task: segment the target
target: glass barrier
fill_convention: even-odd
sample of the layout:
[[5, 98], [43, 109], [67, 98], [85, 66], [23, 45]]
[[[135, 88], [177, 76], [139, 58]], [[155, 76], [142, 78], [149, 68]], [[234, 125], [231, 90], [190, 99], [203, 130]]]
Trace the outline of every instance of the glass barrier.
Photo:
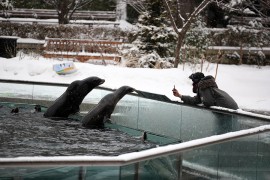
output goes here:
[[269, 151], [270, 145], [270, 132], [265, 132], [259, 134], [247, 136], [213, 145], [207, 145], [195, 148], [170, 155], [165, 155], [155, 158], [151, 158], [127, 165], [121, 166], [114, 165], [108, 166], [95, 166], [94, 164], [90, 166], [73, 166], [32, 167], [21, 167], [11, 168], [1, 166], [0, 171], [0, 179], [61, 179], [65, 180], [72, 179], [137, 179], [145, 180], [150, 179], [162, 179], [166, 180], [177, 179], [233, 179], [268, 180], [270, 175], [270, 155]]
[[[153, 99], [148, 99], [144, 97], [148, 93], [140, 92], [138, 93], [145, 95], [141, 98], [138, 94], [134, 93], [124, 96], [118, 103], [111, 117], [112, 123], [126, 127], [164, 136], [179, 140], [180, 141], [188, 141], [194, 139], [206, 137], [219, 134], [255, 127], [267, 124], [270, 120], [260, 120], [255, 117], [244, 116], [227, 112], [223, 112], [197, 107], [184, 105], [180, 103], [158, 101]], [[0, 83], [0, 100], [3, 102], [8, 101], [39, 104], [47, 107], [65, 91], [67, 87], [63, 86], [22, 84], [4, 83]], [[107, 94], [112, 92], [114, 90], [96, 88], [91, 91], [84, 99], [80, 107], [82, 115], [87, 113]], [[151, 98], [159, 95], [151, 94]], [[165, 97], [162, 94], [161, 97]]]
[[182, 154], [183, 162], [183, 171], [189, 172], [194, 171], [202, 175], [206, 175], [214, 179], [236, 179], [265, 180], [269, 178], [270, 172], [270, 163], [269, 159], [270, 155], [269, 151], [270, 145], [269, 143], [270, 133], [262, 133], [262, 134], [245, 137], [235, 140], [192, 150]]
[[[49, 106], [59, 97], [66, 91], [67, 87], [63, 86], [38, 85], [24, 84], [2, 83], [0, 83], [0, 99], [2, 102], [7, 101], [11, 102], [22, 103], [39, 104], [45, 106]], [[93, 89], [84, 99], [82, 104], [81, 105], [81, 109], [82, 113], [86, 113], [90, 110], [92, 106], [98, 103], [102, 97], [111, 92], [111, 91], [104, 90], [100, 89]]]
[[26, 167], [6, 168], [0, 168], [0, 179], [22, 179], [26, 180], [31, 179], [42, 179], [59, 180], [88, 179], [99, 179], [118, 180], [119, 178], [120, 171], [120, 167], [108, 167], [100, 166], [86, 167], [82, 166], [80, 167], [47, 167], [39, 168], [41, 167], [33, 168]]
[[152, 100], [150, 99], [139, 98], [139, 107], [138, 124], [138, 128], [143, 130], [162, 135], [178, 139], [182, 139], [180, 138], [181, 130], [181, 106], [164, 102]]
[[116, 124], [160, 135], [170, 137], [179, 141], [186, 141], [230, 132], [242, 130], [269, 124], [269, 120], [265, 119], [259, 119], [255, 117], [244, 116], [240, 114], [239, 115], [227, 112], [223, 112], [196, 107], [189, 106], [178, 103], [169, 103], [130, 95], [126, 95], [117, 105], [112, 117], [112, 122]]
[[4, 83], [0, 83], [0, 97], [5, 98], [11, 98], [28, 99], [33, 99], [33, 85], [22, 84]]

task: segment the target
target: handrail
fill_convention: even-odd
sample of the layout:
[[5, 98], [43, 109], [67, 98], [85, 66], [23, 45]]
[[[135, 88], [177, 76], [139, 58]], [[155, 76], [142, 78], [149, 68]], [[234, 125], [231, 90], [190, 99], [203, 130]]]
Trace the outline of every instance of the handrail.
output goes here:
[[197, 148], [206, 146], [225, 142], [248, 136], [270, 131], [270, 125], [265, 125], [254, 128], [232, 132], [220, 135], [216, 135], [209, 137], [193, 140], [185, 142], [178, 144], [164, 146], [138, 152], [129, 153], [117, 156], [106, 156], [108, 157], [100, 156], [72, 156], [60, 157], [62, 156], [54, 157], [29, 157], [7, 158], [0, 158], [0, 167], [9, 167], [28, 166], [32, 167], [43, 166], [101, 166], [123, 166], [138, 162], [169, 155], [179, 153]]

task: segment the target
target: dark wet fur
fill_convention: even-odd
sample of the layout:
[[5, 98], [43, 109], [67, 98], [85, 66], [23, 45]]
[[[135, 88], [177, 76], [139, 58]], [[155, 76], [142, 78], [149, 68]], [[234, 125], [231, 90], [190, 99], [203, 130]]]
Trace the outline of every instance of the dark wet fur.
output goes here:
[[119, 100], [123, 98], [125, 95], [134, 91], [134, 88], [127, 86], [122, 86], [114, 92], [109, 94], [108, 94], [101, 99], [97, 106], [96, 106], [91, 110], [88, 113], [83, 119], [83, 121], [82, 123], [84, 127], [91, 128], [104, 128], [104, 122], [108, 119], [110, 119], [110, 117], [115, 108], [115, 107]]
[[69, 115], [74, 114], [79, 111], [79, 107], [86, 95], [96, 87], [101, 84], [104, 83], [104, 80], [97, 77], [90, 77], [83, 80], [79, 80], [72, 82], [64, 93], [57, 99], [55, 101], [47, 110], [44, 114], [44, 117], [47, 117], [51, 118], [56, 117], [67, 118]]

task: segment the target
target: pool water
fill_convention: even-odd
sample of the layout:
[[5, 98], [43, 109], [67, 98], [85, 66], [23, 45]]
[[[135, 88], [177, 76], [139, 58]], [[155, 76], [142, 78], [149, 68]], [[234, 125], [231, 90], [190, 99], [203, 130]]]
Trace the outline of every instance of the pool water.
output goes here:
[[89, 129], [82, 127], [80, 121], [75, 119], [55, 120], [48, 119], [43, 117], [43, 112], [35, 112], [34, 106], [16, 106], [20, 109], [18, 113], [11, 113], [11, 110], [15, 108], [15, 106], [1, 104], [0, 109], [0, 157], [38, 156], [59, 156], [82, 155], [89, 155], [113, 156], [125, 153], [134, 152], [155, 147], [157, 145], [148, 141], [142, 142], [141, 138], [132, 136], [119, 130], [106, 128], [101, 130], [95, 129]]

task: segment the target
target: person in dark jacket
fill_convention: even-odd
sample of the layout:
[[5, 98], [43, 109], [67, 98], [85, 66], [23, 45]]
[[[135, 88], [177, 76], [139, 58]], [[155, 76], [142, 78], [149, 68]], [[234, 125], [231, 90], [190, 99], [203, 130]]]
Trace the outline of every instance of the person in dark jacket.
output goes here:
[[238, 106], [234, 99], [227, 93], [224, 91], [218, 88], [214, 78], [210, 75], [205, 77], [203, 73], [199, 72], [190, 75], [189, 77], [193, 82], [193, 92], [197, 94], [197, 95], [193, 97], [180, 94], [177, 89], [174, 88], [172, 91], [174, 96], [181, 98], [182, 101], [187, 104], [194, 105], [203, 103], [203, 105], [207, 107], [214, 106], [218, 106], [235, 110], [238, 109]]

